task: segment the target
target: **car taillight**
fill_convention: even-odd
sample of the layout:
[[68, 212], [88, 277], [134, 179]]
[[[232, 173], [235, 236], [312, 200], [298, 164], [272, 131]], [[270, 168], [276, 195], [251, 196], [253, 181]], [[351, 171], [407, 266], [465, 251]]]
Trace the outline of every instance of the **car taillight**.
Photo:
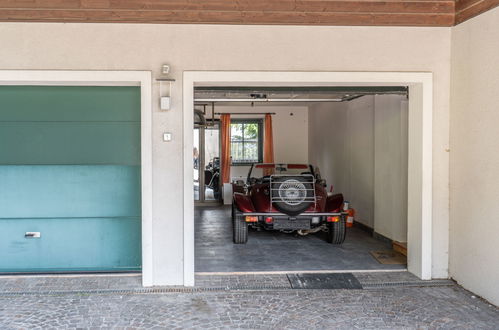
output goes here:
[[339, 216], [328, 216], [327, 218], [327, 222], [339, 222], [340, 218]]
[[267, 217], [266, 216], [265, 221], [267, 224], [271, 224], [273, 222], [273, 218], [271, 217]]
[[258, 217], [256, 216], [246, 216], [245, 219], [246, 222], [258, 222]]

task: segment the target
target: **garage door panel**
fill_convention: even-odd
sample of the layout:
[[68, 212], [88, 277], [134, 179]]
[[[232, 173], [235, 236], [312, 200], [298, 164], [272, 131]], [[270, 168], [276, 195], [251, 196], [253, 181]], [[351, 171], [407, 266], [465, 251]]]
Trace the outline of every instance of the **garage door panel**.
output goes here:
[[[88, 271], [111, 270], [123, 271], [130, 270], [141, 270], [141, 242], [140, 217], [121, 217], [119, 218], [77, 218], [27, 219], [0, 219], [0, 225], [2, 229], [0, 233], [0, 272], [39, 272], [64, 270], [65, 271]], [[41, 238], [25, 238], [25, 232], [40, 232]]]
[[118, 86], [6, 86], [0, 86], [0, 97], [2, 109], [0, 113], [0, 121], [13, 122], [30, 122], [45, 121], [60, 122], [105, 121], [118, 122], [129, 121], [140, 122], [140, 101], [140, 88], [132, 86], [128, 87]]
[[140, 122], [63, 122], [24, 122], [12, 123], [0, 122], [0, 164], [113, 164], [140, 165]]
[[[37, 272], [95, 270], [104, 271], [139, 270], [141, 265], [141, 154], [140, 87], [46, 86], [0, 86], [0, 272]], [[25, 237], [26, 232], [41, 232], [41, 238]]]
[[140, 196], [141, 176], [140, 166], [101, 165], [57, 165], [37, 166], [18, 165], [14, 166], [0, 166], [0, 218], [26, 218], [99, 217], [141, 216], [141, 200]]

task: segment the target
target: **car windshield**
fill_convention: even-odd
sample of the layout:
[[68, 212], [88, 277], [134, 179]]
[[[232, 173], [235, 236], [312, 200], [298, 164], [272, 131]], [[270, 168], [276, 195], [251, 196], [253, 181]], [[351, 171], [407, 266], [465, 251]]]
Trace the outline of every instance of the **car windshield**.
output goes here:
[[254, 164], [250, 169], [248, 174], [248, 178], [261, 178], [267, 175], [273, 174], [276, 175], [291, 175], [312, 174], [311, 171], [310, 166], [305, 164]]

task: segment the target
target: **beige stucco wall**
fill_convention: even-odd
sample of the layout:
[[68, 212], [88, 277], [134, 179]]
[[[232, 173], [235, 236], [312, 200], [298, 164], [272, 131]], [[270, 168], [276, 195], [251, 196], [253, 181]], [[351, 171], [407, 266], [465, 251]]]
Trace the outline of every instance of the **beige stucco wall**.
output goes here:
[[[448, 176], [448, 159], [449, 113], [450, 63], [450, 28], [355, 27], [257, 26], [94, 24], [23, 23], [0, 23], [0, 69], [151, 70], [156, 77], [163, 63], [171, 64], [173, 77], [177, 79], [173, 89], [173, 102], [171, 111], [159, 111], [157, 103], [157, 88], [154, 88], [153, 129], [153, 228], [154, 232], [153, 255], [154, 280], [156, 284], [183, 284], [183, 260], [182, 237], [183, 223], [182, 194], [178, 190], [182, 185], [182, 71], [187, 70], [240, 70], [369, 71], [422, 71], [433, 72], [434, 81], [433, 152], [433, 277], [446, 277], [448, 265]], [[165, 130], [173, 133], [173, 142], [162, 142], [162, 134]]]
[[450, 238], [450, 275], [466, 288], [499, 306], [499, 214], [498, 210], [499, 194], [499, 26], [499, 7], [453, 28], [452, 34], [452, 58], [451, 125], [450, 138], [451, 144], [450, 183], [451, 187], [450, 204], [451, 215]]

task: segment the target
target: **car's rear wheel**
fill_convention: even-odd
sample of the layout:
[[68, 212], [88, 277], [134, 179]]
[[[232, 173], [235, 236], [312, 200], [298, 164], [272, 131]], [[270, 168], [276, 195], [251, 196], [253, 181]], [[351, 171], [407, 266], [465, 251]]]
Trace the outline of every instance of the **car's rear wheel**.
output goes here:
[[233, 203], [232, 208], [232, 213], [233, 235], [233, 240], [234, 244], [243, 244], [247, 243], [248, 237], [248, 226], [246, 222], [244, 220], [244, 216], [238, 211], [236, 206]]
[[346, 237], [346, 220], [344, 216], [341, 216], [339, 221], [338, 222], [328, 223], [327, 242], [333, 244], [342, 244], [344, 241]]

